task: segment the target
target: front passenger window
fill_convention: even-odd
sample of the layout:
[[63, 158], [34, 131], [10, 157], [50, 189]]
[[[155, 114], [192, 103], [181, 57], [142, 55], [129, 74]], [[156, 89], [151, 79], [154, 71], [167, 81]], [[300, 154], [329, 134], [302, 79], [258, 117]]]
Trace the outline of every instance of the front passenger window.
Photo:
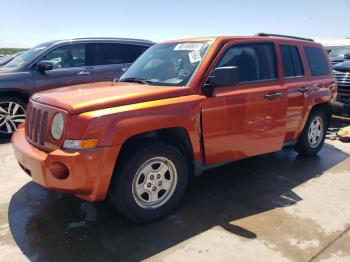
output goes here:
[[234, 66], [238, 67], [239, 77], [239, 83], [255, 81], [272, 80], [277, 79], [277, 71], [276, 60], [275, 56], [274, 47], [272, 43], [252, 43], [250, 44], [241, 44], [235, 45], [228, 49], [221, 59], [217, 66], [217, 67]]

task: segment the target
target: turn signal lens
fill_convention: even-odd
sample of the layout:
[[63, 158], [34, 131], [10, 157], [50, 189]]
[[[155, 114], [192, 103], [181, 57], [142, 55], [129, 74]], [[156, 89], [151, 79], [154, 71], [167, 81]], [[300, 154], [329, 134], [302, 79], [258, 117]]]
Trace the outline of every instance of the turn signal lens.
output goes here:
[[98, 140], [96, 139], [90, 139], [86, 140], [65, 140], [64, 143], [63, 147], [67, 149], [88, 149], [96, 147], [97, 145]]

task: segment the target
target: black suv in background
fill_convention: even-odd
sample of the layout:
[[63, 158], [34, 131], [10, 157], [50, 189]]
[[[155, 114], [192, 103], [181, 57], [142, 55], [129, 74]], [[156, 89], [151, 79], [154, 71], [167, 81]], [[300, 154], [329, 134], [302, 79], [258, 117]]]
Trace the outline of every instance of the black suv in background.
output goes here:
[[26, 104], [31, 94], [48, 89], [62, 87], [70, 85], [83, 84], [92, 82], [111, 81], [115, 78], [119, 78], [138, 57], [154, 43], [146, 40], [113, 38], [80, 38], [82, 39], [63, 40], [47, 42], [36, 46], [16, 57], [10, 62], [0, 68], [0, 137], [8, 137], [15, 131], [19, 123], [24, 122]]
[[345, 60], [345, 61], [341, 63], [337, 63], [337, 64], [333, 66], [333, 70], [335, 77], [337, 80], [338, 87], [338, 91], [337, 100], [334, 105], [334, 109], [335, 113], [350, 115], [350, 60]]
[[334, 48], [329, 52], [329, 56], [331, 64], [334, 65], [338, 63], [340, 63], [346, 60], [350, 59], [350, 46], [339, 46]]

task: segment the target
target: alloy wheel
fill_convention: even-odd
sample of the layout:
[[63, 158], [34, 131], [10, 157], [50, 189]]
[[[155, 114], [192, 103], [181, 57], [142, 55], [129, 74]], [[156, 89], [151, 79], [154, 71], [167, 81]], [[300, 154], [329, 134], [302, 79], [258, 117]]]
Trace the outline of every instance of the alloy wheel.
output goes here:
[[24, 122], [25, 120], [25, 109], [19, 104], [15, 102], [7, 101], [3, 102], [0, 102], [0, 133], [5, 134], [11, 134], [15, 131], [16, 131], [19, 124]]

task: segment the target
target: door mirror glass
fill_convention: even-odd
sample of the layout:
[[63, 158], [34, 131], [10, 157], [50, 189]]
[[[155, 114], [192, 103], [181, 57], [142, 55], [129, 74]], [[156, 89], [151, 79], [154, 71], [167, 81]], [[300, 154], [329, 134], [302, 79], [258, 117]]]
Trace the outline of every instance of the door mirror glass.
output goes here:
[[37, 64], [37, 69], [39, 72], [43, 72], [48, 71], [53, 69], [53, 63], [51, 61], [43, 60], [41, 61]]
[[350, 51], [349, 53], [345, 53], [344, 56], [345, 61], [346, 60], [350, 60]]

